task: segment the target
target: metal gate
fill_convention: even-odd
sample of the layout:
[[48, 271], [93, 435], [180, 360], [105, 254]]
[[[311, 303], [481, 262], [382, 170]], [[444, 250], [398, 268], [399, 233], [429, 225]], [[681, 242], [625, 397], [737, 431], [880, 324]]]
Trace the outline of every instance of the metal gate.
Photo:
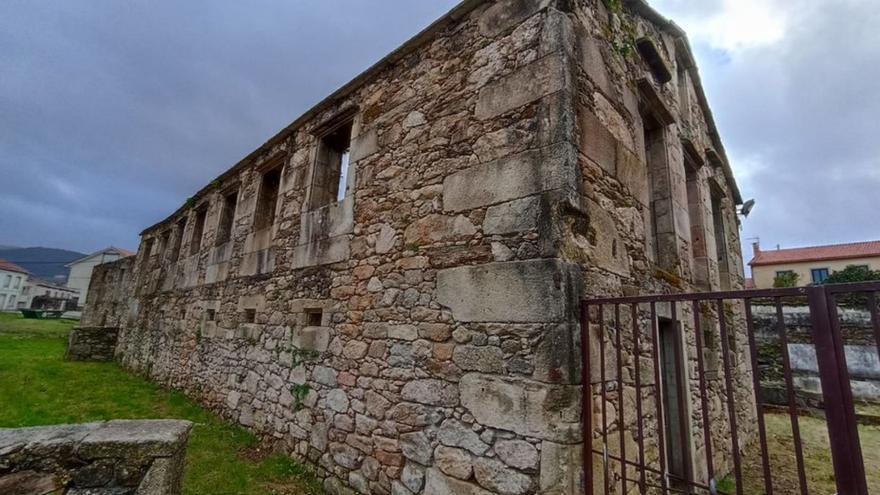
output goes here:
[[[809, 487], [800, 426], [805, 413], [824, 419], [833, 468], [833, 483], [840, 495], [868, 495], [868, 486], [838, 309], [859, 306], [871, 316], [866, 330], [880, 358], [880, 319], [878, 313], [879, 282], [761, 290], [592, 299], [582, 301], [581, 320], [583, 397], [585, 493], [735, 493], [796, 494], [823, 493]], [[769, 408], [764, 396], [755, 326], [755, 310], [760, 310], [775, 329], [781, 356], [781, 394], [777, 399], [786, 429], [790, 420], [792, 447], [786, 454], [792, 456], [788, 481], [782, 468], [772, 461], [764, 412]], [[797, 307], [801, 314], [808, 314], [810, 331], [805, 334], [815, 352], [815, 362], [821, 387], [820, 406], [805, 404], [794, 379], [785, 312]]]

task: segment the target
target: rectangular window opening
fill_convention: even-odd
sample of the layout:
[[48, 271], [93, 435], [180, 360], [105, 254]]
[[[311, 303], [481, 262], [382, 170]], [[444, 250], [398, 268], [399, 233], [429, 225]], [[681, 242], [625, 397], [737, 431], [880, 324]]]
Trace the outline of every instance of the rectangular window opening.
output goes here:
[[227, 242], [231, 239], [237, 204], [238, 190], [228, 193], [224, 196], [221, 209], [215, 245], [219, 246]]
[[149, 260], [153, 253], [152, 254], [153, 249], [154, 239], [147, 239], [144, 243], [143, 257], [141, 261], [141, 266], [148, 266]]
[[158, 252], [160, 256], [164, 255], [170, 248], [171, 232], [170, 230], [166, 230], [161, 234], [160, 238], [160, 242]]
[[829, 276], [829, 268], [820, 268], [818, 269], [812, 269], [811, 274], [812, 282], [815, 284], [823, 283]]
[[204, 229], [207, 217], [207, 208], [203, 207], [195, 212], [195, 220], [190, 247], [190, 254], [194, 255], [200, 252], [202, 239], [204, 233]]
[[206, 313], [205, 317], [206, 321], [215, 321], [216, 317], [216, 311], [213, 309], [206, 309]]
[[256, 309], [252, 308], [249, 308], [244, 310], [244, 322], [247, 323], [255, 323], [256, 315]]
[[307, 326], [313, 327], [322, 326], [323, 316], [323, 309], [306, 309], [307, 321]]
[[270, 227], [274, 225], [281, 179], [281, 173], [282, 169], [280, 166], [267, 172], [262, 175], [256, 212], [255, 213], [255, 230], [261, 230]]
[[169, 257], [169, 261], [173, 263], [178, 261], [180, 255], [180, 251], [186, 223], [186, 219], [182, 217], [176, 224], [174, 232], [174, 240]]
[[352, 122], [348, 121], [322, 136], [319, 141], [319, 147], [312, 182], [312, 189], [310, 199], [310, 207], [314, 209], [343, 200], [348, 192], [346, 186], [349, 168], [351, 144]]
[[655, 201], [655, 183], [657, 176], [665, 167], [665, 137], [664, 128], [658, 119], [646, 114], [643, 118], [644, 124], [644, 149], [646, 160], [647, 173], [648, 207], [645, 229], [648, 259], [655, 262], [659, 261], [659, 238], [658, 234]]

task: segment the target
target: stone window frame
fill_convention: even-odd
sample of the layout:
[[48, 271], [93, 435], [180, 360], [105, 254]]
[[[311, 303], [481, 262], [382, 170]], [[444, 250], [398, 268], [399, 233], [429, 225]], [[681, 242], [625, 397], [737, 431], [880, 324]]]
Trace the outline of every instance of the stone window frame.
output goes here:
[[[242, 188], [240, 183], [235, 182], [226, 186], [218, 192], [217, 198], [215, 202], [217, 216], [214, 227], [215, 236], [213, 246], [217, 247], [225, 244], [234, 241], [235, 226], [237, 218], [241, 210]], [[227, 199], [234, 195], [235, 197], [235, 203], [229, 218], [225, 217], [227, 203]], [[226, 220], [229, 222], [228, 231], [221, 236], [221, 228]]]
[[175, 263], [179, 261], [181, 252], [183, 247], [183, 240], [186, 229], [189, 223], [189, 219], [188, 216], [183, 216], [174, 223], [173, 232], [173, 241], [171, 251], [169, 258], [169, 263]]
[[[692, 279], [694, 284], [704, 289], [711, 288], [710, 255], [712, 251], [707, 239], [715, 233], [710, 228], [709, 219], [706, 214], [711, 212], [704, 211], [702, 207], [707, 185], [704, 176], [704, 169], [706, 161], [691, 140], [684, 137], [681, 141], [688, 201], [689, 238], [690, 242], [689, 248]], [[700, 272], [697, 267], [702, 262], [704, 270]]]
[[[258, 179], [256, 189], [252, 227], [253, 232], [258, 232], [267, 229], [272, 229], [273, 237], [280, 217], [283, 203], [283, 193], [285, 181], [285, 173], [287, 169], [287, 162], [290, 156], [288, 152], [282, 152], [266, 161], [264, 164], [255, 169]], [[272, 214], [272, 220], [267, 224], [261, 224], [261, 203], [263, 200], [265, 181], [267, 174], [278, 172], [278, 184]]]
[[[317, 126], [311, 133], [314, 141], [309, 159], [310, 167], [307, 177], [307, 189], [302, 211], [306, 212], [341, 203], [345, 198], [354, 193], [353, 188], [348, 188], [348, 176], [352, 171], [352, 144], [356, 135], [357, 118], [359, 113], [359, 108], [355, 106], [341, 111]], [[338, 193], [325, 198], [319, 197], [317, 187], [321, 185], [317, 179], [322, 178], [326, 181], [328, 172], [325, 164], [321, 163], [322, 153], [326, 144], [325, 139], [346, 126], [349, 126], [349, 148], [348, 152], [349, 160], [345, 186], [346, 190], [343, 200], [338, 200]], [[340, 183], [343, 175], [340, 170], [337, 174], [330, 174], [329, 177], [334, 178], [338, 187], [344, 185]], [[327, 196], [329, 192], [325, 191], [323, 195]]]
[[[663, 230], [659, 221], [660, 212], [664, 212], [671, 217], [674, 213], [672, 182], [672, 159], [670, 152], [675, 139], [671, 127], [677, 120], [652, 81], [643, 77], [636, 80], [639, 99], [639, 107], [643, 129], [656, 133], [657, 150], [649, 144], [647, 131], [643, 137], [649, 196], [648, 219], [650, 228], [646, 230], [646, 247], [651, 261], [662, 269], [678, 273], [681, 265], [673, 218], [666, 219], [670, 227]], [[661, 159], [650, 159], [656, 154]]]
[[721, 290], [729, 290], [732, 286], [733, 263], [730, 255], [728, 234], [730, 223], [726, 217], [724, 203], [730, 201], [730, 197], [724, 188], [718, 181], [717, 176], [712, 176], [709, 181], [709, 191], [711, 204], [712, 228], [716, 244], [715, 251], [720, 286]]
[[207, 201], [204, 201], [192, 208], [190, 215], [193, 221], [193, 227], [191, 230], [189, 245], [188, 246], [189, 256], [198, 255], [205, 247], [204, 243], [205, 229], [210, 206]]

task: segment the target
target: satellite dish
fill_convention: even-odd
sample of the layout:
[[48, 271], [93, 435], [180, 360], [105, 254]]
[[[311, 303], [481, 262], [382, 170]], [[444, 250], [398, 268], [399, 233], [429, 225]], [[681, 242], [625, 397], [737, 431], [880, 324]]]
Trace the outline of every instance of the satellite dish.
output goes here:
[[743, 204], [740, 209], [740, 214], [745, 218], [747, 218], [757, 203], [754, 199], [750, 199]]

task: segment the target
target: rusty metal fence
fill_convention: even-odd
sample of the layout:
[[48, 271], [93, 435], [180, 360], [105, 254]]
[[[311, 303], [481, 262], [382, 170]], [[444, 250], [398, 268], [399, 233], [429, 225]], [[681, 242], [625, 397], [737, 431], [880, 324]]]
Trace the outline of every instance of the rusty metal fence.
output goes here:
[[[794, 288], [593, 299], [582, 301], [581, 318], [582, 359], [585, 493], [617, 494], [638, 493], [729, 493], [800, 494], [819, 493], [809, 487], [800, 424], [804, 409], [794, 383], [784, 311], [790, 305], [808, 306], [812, 345], [815, 350], [823, 406], [812, 413], [825, 419], [837, 493], [843, 495], [868, 495], [866, 474], [838, 309], [842, 301], [863, 306], [870, 312], [872, 334], [880, 358], [880, 318], [878, 312], [879, 282]], [[772, 462], [764, 413], [765, 409], [752, 309], [756, 305], [775, 307], [776, 329], [781, 356], [784, 411], [790, 422], [795, 483], [778, 479], [777, 466]]]

